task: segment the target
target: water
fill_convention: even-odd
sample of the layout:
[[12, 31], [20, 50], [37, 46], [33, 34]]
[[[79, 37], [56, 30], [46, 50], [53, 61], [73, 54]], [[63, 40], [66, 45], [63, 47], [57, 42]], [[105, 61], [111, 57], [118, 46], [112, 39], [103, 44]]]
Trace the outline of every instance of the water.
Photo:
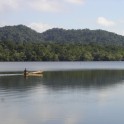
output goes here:
[[117, 69], [121, 70], [119, 69], [123, 70], [122, 69], [124, 70], [124, 62], [122, 61], [117, 61], [119, 62], [115, 61], [111, 62], [107, 61], [109, 62], [105, 61], [107, 62], [0, 62], [0, 72], [4, 72], [9, 71], [7, 72], [14, 71], [24, 71], [25, 67], [26, 68], [29, 70], [39, 70], [50, 71], [67, 70], [74, 70], [95, 69], [95, 70], [102, 69], [109, 69], [113, 70], [114, 69], [119, 70]]
[[[43, 77], [29, 77], [25, 79], [20, 71], [24, 68], [25, 63], [13, 63], [15, 64], [10, 63], [11, 67], [7, 69], [4, 62], [5, 70], [3, 69], [4, 73], [1, 72], [0, 77], [0, 123], [3, 124], [118, 124], [116, 123], [122, 124], [124, 121], [123, 117], [124, 113], [123, 109], [124, 107], [124, 62], [110, 62], [107, 64], [103, 62], [95, 62], [95, 66], [94, 68], [94, 63], [91, 62], [85, 63], [85, 67], [83, 70], [83, 63], [77, 62], [79, 63], [61, 63], [61, 67], [55, 64], [56, 66], [49, 62], [45, 64], [49, 66], [44, 73]], [[37, 68], [41, 69], [45, 63], [40, 63], [36, 64], [32, 63], [35, 66], [30, 66], [29, 62], [28, 69], [36, 70]], [[87, 66], [86, 65], [90, 65], [91, 69]], [[72, 66], [77, 65], [77, 68]], [[101, 70], [100, 65], [103, 65]], [[19, 71], [18, 74], [14, 71]], [[66, 68], [68, 64], [70, 67]], [[71, 65], [73, 69], [71, 71]], [[15, 70], [11, 73], [10, 71]], [[78, 67], [81, 65], [81, 68]], [[109, 66], [109, 69], [106, 68]], [[4, 72], [7, 70], [8, 72]]]

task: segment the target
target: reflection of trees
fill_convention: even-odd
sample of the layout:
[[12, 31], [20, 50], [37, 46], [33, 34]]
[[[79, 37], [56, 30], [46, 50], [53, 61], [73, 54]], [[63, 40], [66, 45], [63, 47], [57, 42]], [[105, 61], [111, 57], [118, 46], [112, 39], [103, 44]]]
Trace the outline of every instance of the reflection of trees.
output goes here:
[[71, 88], [78, 87], [86, 88], [91, 87], [100, 87], [98, 88], [105, 86], [109, 86], [113, 84], [119, 83], [120, 81], [124, 80], [124, 71], [120, 70], [86, 70], [84, 71], [76, 71], [70, 72], [72, 71], [54, 72], [49, 72], [44, 76], [43, 81], [44, 85], [48, 85], [46, 86], [54, 88], [69, 87]]
[[22, 76], [2, 76], [4, 77], [0, 77], [0, 89], [16, 90], [18, 90], [22, 91], [27, 90], [36, 86], [41, 83], [42, 78], [37, 78], [39, 77], [35, 78], [31, 77], [26, 79]]
[[49, 72], [45, 72], [43, 77], [30, 77], [27, 79], [26, 79], [22, 76], [8, 76], [0, 77], [0, 89], [13, 90], [23, 91], [28, 90], [32, 88], [38, 87], [42, 85], [44, 85], [48, 88], [56, 89], [60, 89], [65, 87], [72, 88], [88, 88], [92, 87], [99, 88], [110, 86], [114, 84], [120, 83], [123, 79], [124, 81], [124, 71], [122, 70], [86, 70], [82, 71], [71, 71]]

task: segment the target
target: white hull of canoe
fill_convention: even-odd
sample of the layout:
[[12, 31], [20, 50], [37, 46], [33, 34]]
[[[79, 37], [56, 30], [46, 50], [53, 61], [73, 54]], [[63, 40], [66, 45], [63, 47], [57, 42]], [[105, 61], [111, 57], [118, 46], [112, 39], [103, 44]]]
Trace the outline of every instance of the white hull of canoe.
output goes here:
[[36, 71], [32, 72], [28, 72], [28, 73], [37, 74], [43, 74], [43, 71]]
[[26, 72], [26, 75], [24, 76], [39, 76], [39, 77], [43, 76], [43, 71], [35, 71], [31, 72]]
[[44, 75], [42, 74], [37, 74], [29, 73], [25, 76], [30, 76], [41, 77]]

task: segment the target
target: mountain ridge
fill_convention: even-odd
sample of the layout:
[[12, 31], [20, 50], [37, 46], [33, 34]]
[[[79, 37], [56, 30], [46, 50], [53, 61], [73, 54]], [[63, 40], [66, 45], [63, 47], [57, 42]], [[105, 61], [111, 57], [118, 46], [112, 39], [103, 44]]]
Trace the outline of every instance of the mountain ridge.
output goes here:
[[24, 25], [16, 25], [14, 26], [8, 26], [0, 27], [0, 41], [12, 41], [18, 43], [29, 42], [33, 42], [38, 43], [36, 42], [45, 43], [51, 42], [58, 43], [75, 43], [88, 44], [93, 43], [98, 44], [115, 45], [124, 45], [124, 36], [116, 34], [116, 33], [111, 32], [99, 29], [95, 30], [85, 29], [68, 29], [56, 28], [50, 29], [42, 33], [38, 33], [38, 32]]

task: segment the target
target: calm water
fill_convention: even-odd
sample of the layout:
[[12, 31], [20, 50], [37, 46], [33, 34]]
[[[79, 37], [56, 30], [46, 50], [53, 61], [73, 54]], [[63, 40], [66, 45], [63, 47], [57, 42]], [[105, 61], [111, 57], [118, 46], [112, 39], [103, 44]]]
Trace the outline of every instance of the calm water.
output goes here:
[[0, 72], [9, 71], [23, 71], [25, 67], [26, 68], [29, 70], [43, 70], [48, 71], [69, 70], [74, 70], [95, 69], [95, 70], [102, 69], [107, 69], [111, 70], [115, 69], [120, 70], [121, 68], [121, 70], [123, 69], [124, 71], [124, 60], [123, 62], [121, 61], [117, 62], [115, 61], [113, 62], [0, 62]]
[[[0, 74], [0, 124], [123, 124], [124, 122], [124, 87], [124, 62], [92, 62], [87, 62], [83, 63], [79, 62], [75, 63], [67, 63], [69, 62], [63, 63], [30, 63], [22, 63], [0, 63], [1, 71], [9, 71], [5, 73], [6, 72]], [[28, 69], [32, 70], [41, 69], [47, 70], [42, 77], [30, 77], [25, 79], [20, 73], [10, 73], [10, 71], [20, 71], [24, 70], [25, 64]]]

